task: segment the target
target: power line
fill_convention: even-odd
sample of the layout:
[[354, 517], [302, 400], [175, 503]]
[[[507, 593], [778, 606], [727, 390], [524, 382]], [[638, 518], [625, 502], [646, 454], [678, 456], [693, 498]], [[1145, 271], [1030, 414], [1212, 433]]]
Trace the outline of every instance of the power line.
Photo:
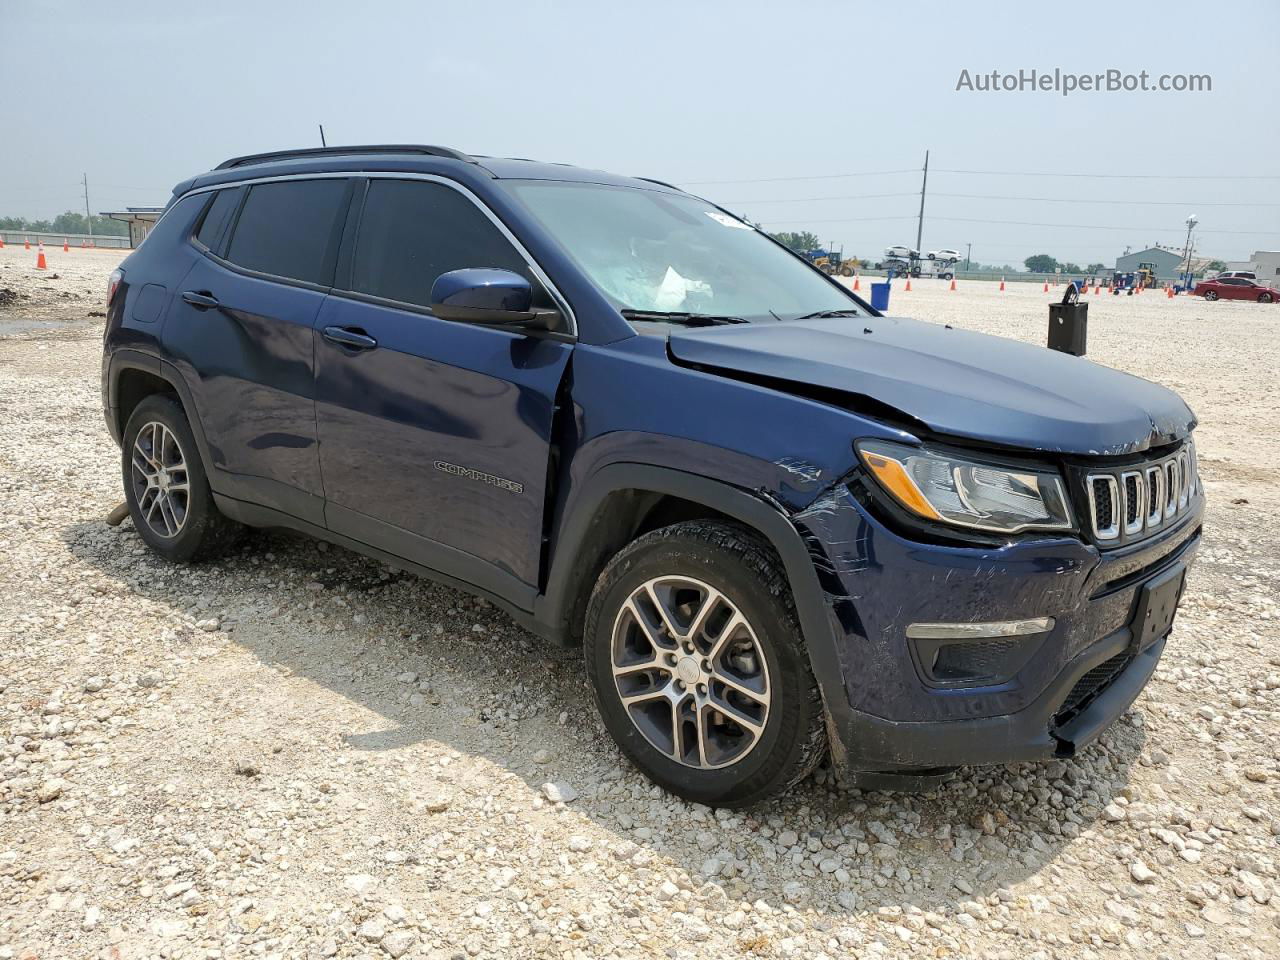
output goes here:
[[[172, 187], [157, 188], [148, 186], [126, 185], [104, 183], [95, 185], [117, 190], [144, 191], [154, 193], [161, 192], [167, 195], [172, 191]], [[24, 189], [34, 188], [39, 189], [59, 190], [67, 188], [58, 184], [40, 183], [24, 183]], [[76, 182], [74, 186], [79, 187], [82, 183]]]
[[[959, 222], [984, 224], [1030, 226], [1044, 228], [1117, 230], [1158, 232], [1170, 229], [1170, 225], [1156, 226], [1082, 224], [1069, 224], [976, 218], [935, 217], [931, 219], [949, 222]], [[916, 220], [916, 216], [909, 216], [864, 218], [807, 218], [767, 221], [771, 224], [841, 223], [851, 223], [868, 222], [874, 220]], [[1280, 231], [1199, 230], [1199, 233], [1280, 236]]]
[[682, 181], [687, 186], [694, 186], [714, 184], [743, 184], [836, 179], [852, 177], [864, 177], [913, 173], [919, 173], [919, 168], [904, 168], [906, 169], [871, 171], [823, 175], [794, 176], [765, 178], [722, 180]]
[[[1002, 195], [983, 195], [935, 192], [934, 197], [987, 200], [1122, 205], [1148, 205], [1194, 207], [1280, 207], [1280, 202], [1229, 202], [1101, 199], [1085, 199], [1058, 197], [1037, 197]], [[918, 191], [851, 195], [838, 195], [796, 198], [722, 201], [723, 205], [742, 204], [771, 204], [892, 198], [919, 195]]]
[[902, 220], [917, 220], [915, 214], [905, 216], [894, 216], [854, 218], [817, 219], [807, 218], [783, 220], [771, 220], [766, 222], [752, 221], [763, 224], [795, 224], [818, 223], [857, 223]]
[[[1059, 178], [1112, 179], [1232, 181], [1280, 180], [1280, 174], [1264, 175], [1225, 174], [1213, 175], [1159, 174], [1125, 174], [1070, 172], [974, 170], [950, 168], [935, 168], [935, 172], [979, 176], [1017, 176]], [[808, 181], [918, 173], [921, 168], [902, 168], [904, 169], [827, 174], [727, 180], [677, 181], [689, 186], [716, 184], [739, 184]]]
[[[1079, 224], [1059, 224], [1024, 221], [1000, 220], [993, 220], [974, 218], [935, 217], [935, 219], [951, 222], [961, 222], [1058, 228], [1096, 229], [1157, 232], [1169, 229], [1169, 225], [1155, 226]], [[1280, 235], [1280, 231], [1274, 230], [1267, 231], [1231, 230], [1200, 230], [1204, 233], [1247, 235]]]
[[1224, 202], [1202, 201], [1139, 200], [1103, 199], [1091, 199], [990, 195], [955, 194], [951, 193], [938, 193], [934, 196], [968, 199], [997, 200], [1006, 200], [1030, 202], [1046, 202], [1121, 205], [1144, 205], [1208, 207], [1280, 207], [1280, 203], [1272, 202]]
[[[907, 196], [915, 197], [919, 195], [919, 191], [904, 191], [887, 193], [850, 195], [785, 199], [739, 200], [716, 201], [725, 207], [736, 204], [763, 203], [785, 203], [819, 201], [840, 200], [855, 200], [906, 197]], [[945, 194], [934, 194], [938, 196], [945, 196]]]
[[985, 170], [945, 169], [939, 167], [937, 172], [968, 175], [1055, 177], [1105, 179], [1139, 179], [1218, 180], [1280, 180], [1280, 175], [1244, 175], [1236, 174], [1214, 175], [1144, 174], [1101, 174], [1078, 172], [995, 171]]

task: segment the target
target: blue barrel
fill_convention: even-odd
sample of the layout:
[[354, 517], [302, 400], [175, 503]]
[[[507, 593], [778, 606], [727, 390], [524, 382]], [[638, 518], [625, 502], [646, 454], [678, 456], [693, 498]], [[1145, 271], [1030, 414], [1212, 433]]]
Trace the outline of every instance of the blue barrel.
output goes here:
[[887, 282], [881, 283], [872, 283], [870, 286], [870, 304], [872, 308], [879, 312], [887, 311], [889, 304], [891, 284]]

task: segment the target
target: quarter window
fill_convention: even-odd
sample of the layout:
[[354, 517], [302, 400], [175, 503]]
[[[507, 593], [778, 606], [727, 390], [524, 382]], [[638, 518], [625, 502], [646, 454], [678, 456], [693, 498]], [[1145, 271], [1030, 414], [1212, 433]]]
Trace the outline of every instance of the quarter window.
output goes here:
[[252, 186], [237, 221], [226, 257], [234, 264], [257, 272], [324, 285], [331, 283], [338, 244], [348, 182], [342, 179], [313, 179], [261, 184]]
[[207, 248], [216, 252], [219, 248], [219, 242], [225, 228], [240, 199], [241, 190], [237, 188], [218, 191], [203, 220], [196, 237], [197, 241]]
[[355, 250], [352, 275], [352, 290], [373, 296], [428, 307], [433, 283], [443, 273], [462, 268], [493, 267], [514, 271], [528, 278], [535, 288], [535, 300], [541, 300], [540, 287], [521, 255], [498, 229], [470, 199], [451, 187], [431, 182], [385, 179], [376, 179], [369, 185]]

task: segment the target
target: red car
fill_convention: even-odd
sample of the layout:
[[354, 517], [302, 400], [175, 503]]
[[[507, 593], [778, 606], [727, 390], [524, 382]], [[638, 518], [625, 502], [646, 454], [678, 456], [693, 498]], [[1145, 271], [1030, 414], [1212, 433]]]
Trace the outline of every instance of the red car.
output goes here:
[[1256, 281], [1239, 277], [1221, 277], [1197, 283], [1193, 291], [1194, 295], [1203, 295], [1208, 302], [1220, 299], [1254, 300], [1261, 303], [1270, 303], [1280, 301], [1280, 290], [1261, 284]]

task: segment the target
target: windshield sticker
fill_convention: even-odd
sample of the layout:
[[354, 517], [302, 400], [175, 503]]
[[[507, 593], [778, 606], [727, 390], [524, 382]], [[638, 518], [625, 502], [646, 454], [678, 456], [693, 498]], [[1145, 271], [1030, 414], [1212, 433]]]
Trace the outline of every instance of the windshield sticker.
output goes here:
[[749, 225], [732, 217], [718, 211], [710, 210], [704, 212], [707, 216], [723, 226], [747, 230], [753, 229]]

